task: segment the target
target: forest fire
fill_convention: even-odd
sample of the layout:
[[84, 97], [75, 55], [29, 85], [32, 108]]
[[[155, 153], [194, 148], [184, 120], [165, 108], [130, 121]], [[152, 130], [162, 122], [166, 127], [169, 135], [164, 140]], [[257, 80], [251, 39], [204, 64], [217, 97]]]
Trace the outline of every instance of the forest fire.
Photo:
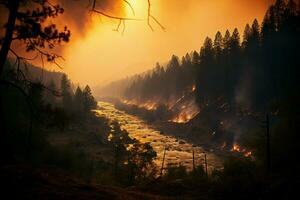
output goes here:
[[[172, 109], [176, 115], [170, 120], [169, 121], [176, 123], [187, 123], [197, 115], [200, 113], [200, 110], [195, 101], [195, 99], [192, 93], [188, 94], [190, 95], [185, 95], [178, 100], [173, 106]], [[194, 85], [192, 89], [194, 90]]]
[[234, 143], [230, 151], [233, 152], [241, 153], [246, 157], [248, 157], [252, 156], [252, 152], [247, 150], [244, 148], [243, 148], [239, 145], [235, 143]]
[[196, 85], [191, 85], [187, 91], [179, 98], [175, 102], [172, 106], [169, 106], [169, 108], [175, 115], [172, 119], [168, 120], [171, 122], [178, 123], [187, 123], [197, 115], [200, 113], [200, 110], [196, 103], [195, 96]]
[[141, 104], [135, 101], [131, 100], [122, 100], [122, 104], [123, 103], [127, 105], [137, 106], [137, 107], [146, 109], [147, 110], [155, 110], [157, 108], [157, 104], [156, 102], [148, 101], [144, 103], [141, 103]]
[[175, 123], [186, 123], [188, 122], [196, 116], [199, 112], [198, 110], [183, 110], [181, 113], [171, 120], [169, 120]]
[[193, 118], [189, 115], [183, 115], [185, 114], [181, 115], [180, 115], [171, 120], [172, 122], [179, 123], [186, 123], [192, 119]]
[[138, 106], [144, 108], [148, 110], [155, 110], [157, 108], [157, 104], [155, 102], [147, 101], [147, 102], [140, 105]]

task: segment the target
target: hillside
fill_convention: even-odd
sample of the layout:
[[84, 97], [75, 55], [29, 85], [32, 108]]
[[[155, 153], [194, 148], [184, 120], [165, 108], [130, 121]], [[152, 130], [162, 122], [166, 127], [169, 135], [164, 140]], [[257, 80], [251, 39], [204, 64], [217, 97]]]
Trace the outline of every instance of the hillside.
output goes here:
[[1, 186], [1, 195], [13, 199], [33, 199], [56, 200], [64, 199], [65, 200], [74, 200], [72, 199], [85, 200], [97, 199], [106, 200], [138, 200], [142, 199], [149, 200], [162, 200], [173, 199], [171, 198], [161, 197], [119, 188], [85, 183], [68, 172], [52, 166], [43, 166], [36, 168], [26, 165], [17, 166], [15, 165], [9, 165], [7, 166], [1, 166], [0, 171], [1, 171], [0, 175], [1, 181], [5, 184]]
[[[63, 74], [65, 73], [61, 72], [55, 71], [50, 71], [37, 66], [31, 64], [25, 61], [20, 63], [19, 68], [27, 79], [35, 82], [36, 81], [42, 82], [42, 83], [46, 85], [51, 81], [52, 81], [56, 84], [54, 85], [60, 86], [60, 82]], [[8, 59], [8, 62], [6, 63], [7, 67], [5, 68], [17, 70], [17, 64], [15, 64], [15, 60], [13, 59]]]

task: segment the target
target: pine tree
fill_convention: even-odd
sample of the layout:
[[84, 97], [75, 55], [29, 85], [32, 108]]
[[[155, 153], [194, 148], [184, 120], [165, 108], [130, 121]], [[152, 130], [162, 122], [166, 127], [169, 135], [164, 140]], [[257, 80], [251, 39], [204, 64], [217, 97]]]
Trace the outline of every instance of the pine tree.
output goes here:
[[196, 51], [194, 51], [192, 55], [192, 63], [197, 69], [197, 67], [200, 63], [200, 56], [198, 52]]
[[78, 112], [83, 112], [84, 110], [84, 96], [82, 91], [80, 87], [78, 86], [75, 92], [74, 99], [74, 110], [76, 110]]
[[254, 48], [258, 48], [258, 47], [260, 44], [260, 27], [258, 22], [256, 18], [253, 22], [251, 29], [250, 45]]
[[206, 57], [208, 58], [212, 58], [213, 54], [213, 43], [211, 38], [207, 37], [206, 38], [204, 42], [203, 47], [201, 49], [200, 55], [202, 59]]
[[63, 108], [68, 109], [66, 110], [71, 110], [72, 108], [72, 96], [71, 92], [70, 81], [67, 76], [68, 75], [64, 74], [62, 75], [61, 84], [61, 88], [62, 100], [62, 104]]
[[225, 37], [224, 35], [223, 41], [225, 53], [227, 52], [228, 54], [230, 50], [230, 40], [231, 36], [229, 30], [226, 30]]
[[213, 44], [214, 48], [214, 49], [216, 57], [219, 57], [221, 55], [223, 47], [223, 39], [222, 35], [220, 31], [218, 31], [215, 36], [214, 45]]
[[90, 109], [96, 108], [97, 104], [97, 103], [94, 98], [91, 91], [90, 87], [88, 85], [84, 88], [83, 93], [83, 102], [84, 110], [87, 111], [92, 110]]
[[243, 39], [242, 46], [244, 49], [247, 49], [249, 44], [248, 45], [251, 34], [251, 28], [249, 24], [246, 24], [243, 35]]
[[236, 53], [239, 50], [240, 46], [240, 36], [237, 28], [235, 28], [230, 39], [230, 48], [232, 52], [232, 53]]

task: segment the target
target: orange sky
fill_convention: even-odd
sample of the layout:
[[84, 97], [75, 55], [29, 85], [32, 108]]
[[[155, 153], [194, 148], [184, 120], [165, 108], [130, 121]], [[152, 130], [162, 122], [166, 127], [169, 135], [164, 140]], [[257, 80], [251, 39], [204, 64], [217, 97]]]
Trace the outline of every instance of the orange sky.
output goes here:
[[[246, 23], [250, 23], [256, 18], [261, 21], [268, 6], [273, 0], [163, 0], [152, 0], [152, 14], [167, 28], [165, 33], [154, 23], [155, 32], [151, 31], [146, 22], [136, 22], [134, 21], [126, 22], [126, 28], [124, 34], [112, 31], [118, 23], [117, 21], [97, 16], [89, 17], [83, 28], [84, 34], [79, 26], [79, 31], [74, 28], [71, 42], [64, 46], [62, 53], [66, 60], [63, 64], [65, 73], [68, 73], [73, 82], [78, 82], [82, 84], [99, 85], [139, 72], [141, 72], [154, 67], [156, 62], [166, 63], [173, 53], [180, 56], [193, 50], [199, 50], [205, 37], [209, 36], [213, 37], [218, 30], [224, 32], [227, 28], [231, 30], [236, 27], [239, 29], [241, 34]], [[136, 17], [143, 18], [146, 16], [147, 7], [146, 0], [129, 0], [133, 6], [136, 12]], [[122, 15], [132, 16], [131, 10], [126, 7]]]

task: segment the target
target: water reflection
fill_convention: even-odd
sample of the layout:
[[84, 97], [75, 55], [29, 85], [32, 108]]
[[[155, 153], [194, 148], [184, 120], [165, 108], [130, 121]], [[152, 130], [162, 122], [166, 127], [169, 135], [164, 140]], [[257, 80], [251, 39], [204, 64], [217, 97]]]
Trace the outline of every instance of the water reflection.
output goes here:
[[194, 149], [195, 161], [195, 165], [204, 165], [204, 152], [207, 156], [208, 171], [211, 171], [213, 169], [222, 167], [220, 159], [214, 154], [210, 152], [206, 152], [199, 146], [195, 147], [191, 144], [183, 140], [179, 140], [174, 137], [160, 134], [161, 132], [150, 126], [144, 121], [135, 116], [126, 113], [115, 108], [113, 104], [105, 102], [98, 102], [101, 109], [96, 110], [97, 114], [104, 116], [109, 119], [118, 121], [121, 126], [121, 128], [127, 130], [131, 138], [135, 138], [141, 142], [149, 142], [153, 148], [157, 153], [157, 158], [156, 163], [161, 166], [163, 158], [164, 149], [167, 148], [165, 159], [165, 167], [169, 164], [173, 164], [177, 165], [180, 164], [186, 167], [191, 171], [193, 164], [193, 151]]

